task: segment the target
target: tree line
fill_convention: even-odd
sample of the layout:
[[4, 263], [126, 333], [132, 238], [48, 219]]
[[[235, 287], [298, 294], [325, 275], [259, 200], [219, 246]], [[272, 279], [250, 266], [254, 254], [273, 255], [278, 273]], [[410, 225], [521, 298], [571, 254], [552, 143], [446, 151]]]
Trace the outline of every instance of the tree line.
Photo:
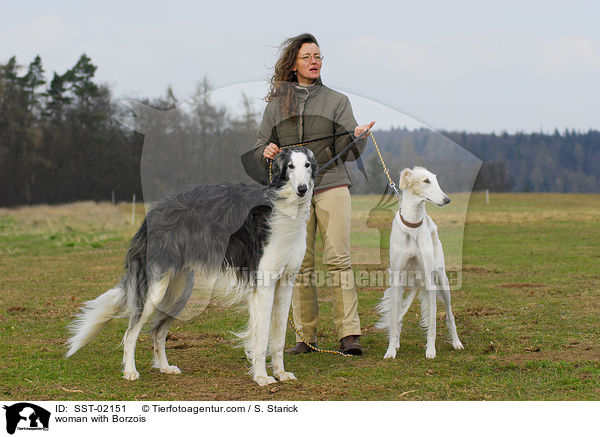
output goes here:
[[138, 163], [141, 150], [141, 138], [121, 128], [111, 116], [115, 110], [111, 94], [107, 86], [97, 84], [93, 79], [97, 68], [86, 55], [82, 55], [74, 66], [63, 74], [54, 73], [50, 81], [46, 80], [41, 59], [38, 55], [26, 68], [21, 67], [14, 56], [6, 64], [0, 65], [0, 205], [7, 206], [26, 204], [67, 202], [89, 199], [106, 199], [111, 197], [111, 190], [129, 194], [140, 191]]
[[[15, 57], [0, 65], [0, 206], [71, 202], [78, 200], [110, 200], [114, 193], [118, 200], [130, 199], [133, 192], [140, 198], [151, 192], [153, 197], [197, 183], [247, 179], [239, 157], [254, 145], [260, 115], [242, 95], [243, 115], [235, 115], [210, 100], [211, 87], [206, 79], [200, 81], [195, 97], [184, 106], [169, 88], [163, 97], [142, 99], [135, 107], [127, 108], [114, 98], [107, 86], [97, 82], [94, 76], [97, 68], [84, 53], [72, 68], [47, 80], [41, 58], [37, 57], [26, 66], [19, 65]], [[493, 191], [522, 191], [597, 192], [600, 187], [600, 131], [552, 133], [483, 134], [460, 132], [435, 132], [430, 130], [389, 129], [376, 132], [377, 140], [392, 176], [396, 180], [401, 169], [408, 166], [424, 165], [436, 172], [448, 191], [468, 190], [474, 184], [476, 189], [489, 189]], [[370, 145], [362, 157], [364, 170], [351, 166], [355, 193], [381, 193], [387, 183], [377, 155]]]
[[505, 189], [497, 191], [542, 192], [574, 192], [591, 193], [600, 191], [600, 131], [577, 132], [573, 130], [566, 130], [562, 132], [555, 130], [552, 134], [540, 133], [492, 134], [468, 133], [444, 133], [451, 139], [455, 141], [488, 164], [499, 176], [499, 185]]
[[[471, 154], [481, 160], [479, 171], [473, 183], [473, 189], [500, 192], [562, 192], [591, 193], [600, 191], [600, 131], [576, 132], [569, 129], [563, 132], [543, 133], [490, 134], [459, 132], [437, 132], [427, 129], [408, 130], [399, 128], [386, 131], [377, 131], [377, 140], [391, 174], [396, 178], [403, 168], [421, 164], [433, 171], [448, 191], [461, 191], [465, 189], [460, 181], [471, 180], [467, 176], [477, 166], [471, 161], [465, 164]], [[384, 177], [378, 157], [372, 147], [363, 155], [370, 181], [360, 183], [354, 188], [361, 193], [380, 192], [385, 185]]]

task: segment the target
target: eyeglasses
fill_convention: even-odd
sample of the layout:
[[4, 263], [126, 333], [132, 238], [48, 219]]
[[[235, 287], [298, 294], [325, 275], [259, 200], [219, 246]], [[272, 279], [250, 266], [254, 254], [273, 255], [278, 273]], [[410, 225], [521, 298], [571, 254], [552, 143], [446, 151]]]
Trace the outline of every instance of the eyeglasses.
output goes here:
[[313, 59], [314, 57], [315, 62], [319, 62], [323, 61], [324, 57], [319, 54], [312, 55], [309, 54], [296, 58], [306, 63], [309, 63], [312, 57]]

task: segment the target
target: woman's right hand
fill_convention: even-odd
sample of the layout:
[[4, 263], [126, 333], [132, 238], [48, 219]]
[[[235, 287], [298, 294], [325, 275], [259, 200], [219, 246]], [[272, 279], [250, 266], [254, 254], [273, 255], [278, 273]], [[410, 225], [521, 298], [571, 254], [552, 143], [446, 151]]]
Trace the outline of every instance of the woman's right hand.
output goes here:
[[274, 143], [270, 143], [270, 144], [266, 146], [263, 152], [263, 156], [268, 159], [272, 159], [278, 154], [280, 150], [278, 146]]

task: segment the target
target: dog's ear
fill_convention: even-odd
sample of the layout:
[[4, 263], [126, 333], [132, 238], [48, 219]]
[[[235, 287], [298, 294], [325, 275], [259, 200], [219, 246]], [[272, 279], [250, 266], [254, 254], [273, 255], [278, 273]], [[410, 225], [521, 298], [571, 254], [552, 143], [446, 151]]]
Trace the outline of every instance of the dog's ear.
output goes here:
[[279, 188], [284, 185], [287, 180], [287, 168], [286, 164], [289, 158], [289, 151], [284, 149], [279, 152], [274, 158], [272, 163], [271, 172], [271, 176], [272, 180], [270, 184], [272, 186]]
[[305, 152], [311, 165], [311, 175], [312, 179], [315, 179], [317, 175], [318, 169], [318, 164], [315, 157], [314, 153], [309, 149], [305, 147]]
[[411, 177], [412, 176], [412, 172], [409, 168], [405, 168], [400, 174], [399, 188], [403, 190], [404, 190], [409, 186]]

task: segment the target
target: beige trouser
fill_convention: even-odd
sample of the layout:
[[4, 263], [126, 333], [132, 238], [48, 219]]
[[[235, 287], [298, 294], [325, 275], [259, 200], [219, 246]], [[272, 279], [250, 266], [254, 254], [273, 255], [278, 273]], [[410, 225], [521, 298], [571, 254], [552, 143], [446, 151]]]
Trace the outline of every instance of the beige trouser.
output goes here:
[[[318, 315], [319, 309], [317, 287], [326, 287], [332, 289], [333, 307], [333, 322], [339, 339], [349, 335], [361, 335], [360, 322], [357, 309], [358, 302], [350, 258], [351, 201], [349, 190], [346, 186], [327, 190], [313, 195], [310, 216], [307, 226], [307, 246], [305, 255], [293, 293], [292, 307], [295, 325], [309, 343], [316, 343]], [[315, 272], [315, 243], [317, 226], [323, 240], [323, 262], [328, 272]], [[301, 340], [297, 335], [297, 342]]]

